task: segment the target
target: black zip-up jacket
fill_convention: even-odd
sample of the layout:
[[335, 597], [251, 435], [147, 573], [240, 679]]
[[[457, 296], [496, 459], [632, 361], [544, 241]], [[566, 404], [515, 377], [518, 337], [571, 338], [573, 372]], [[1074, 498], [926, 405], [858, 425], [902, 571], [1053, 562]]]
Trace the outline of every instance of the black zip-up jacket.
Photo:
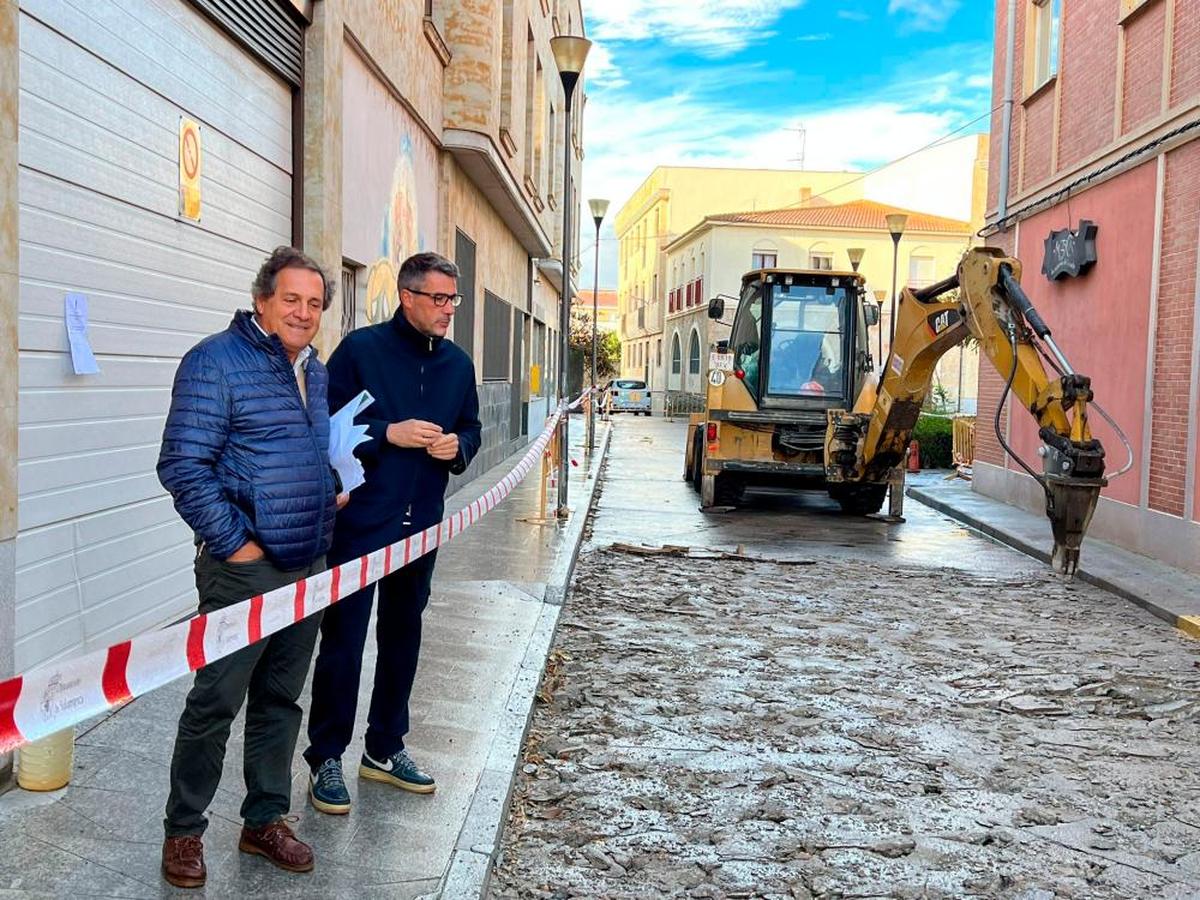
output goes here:
[[[445, 491], [450, 473], [463, 473], [480, 448], [481, 430], [474, 366], [467, 354], [450, 340], [420, 334], [398, 310], [391, 321], [355, 330], [344, 338], [328, 361], [330, 413], [334, 413], [365, 389], [374, 397], [374, 403], [356, 417], [356, 423], [368, 425], [369, 440], [354, 451], [364, 466], [366, 483], [352, 492], [349, 503], [337, 515], [330, 561], [333, 565], [360, 556], [437, 523], [443, 517]], [[453, 461], [436, 460], [423, 448], [401, 448], [387, 442], [387, 425], [409, 419], [420, 419], [438, 424], [444, 432], [458, 434], [459, 454]]]

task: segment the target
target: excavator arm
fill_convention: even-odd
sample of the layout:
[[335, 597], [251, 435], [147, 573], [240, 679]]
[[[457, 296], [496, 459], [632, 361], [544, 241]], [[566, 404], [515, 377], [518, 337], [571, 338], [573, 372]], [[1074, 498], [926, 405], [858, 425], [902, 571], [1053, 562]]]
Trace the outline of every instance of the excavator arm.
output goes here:
[[[1043, 486], [1054, 539], [1054, 566], [1068, 577], [1078, 567], [1079, 549], [1104, 485], [1104, 447], [1089, 433], [1088, 405], [1092, 398], [1089, 378], [1074, 371], [1020, 285], [1021, 263], [994, 248], [974, 248], [966, 252], [954, 277], [919, 290], [904, 289], [897, 313], [894, 342], [878, 384], [865, 387], [851, 411], [830, 410], [826, 441], [827, 476], [834, 482], [880, 482], [901, 462], [931, 385], [935, 366], [942, 355], [971, 336], [1007, 383], [1001, 406], [1011, 393], [1038, 422], [1043, 470], [1040, 474], [1011, 452], [997, 426], [997, 436], [1006, 450]], [[1047, 373], [1043, 358], [1050, 366], [1054, 377]]]

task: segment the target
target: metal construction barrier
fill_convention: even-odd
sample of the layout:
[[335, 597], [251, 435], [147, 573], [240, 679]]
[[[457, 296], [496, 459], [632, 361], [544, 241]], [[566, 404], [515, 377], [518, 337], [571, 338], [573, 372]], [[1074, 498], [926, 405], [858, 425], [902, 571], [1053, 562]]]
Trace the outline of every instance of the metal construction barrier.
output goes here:
[[[541, 459], [544, 485], [546, 466], [543, 456], [568, 412], [582, 402], [583, 395], [568, 406], [565, 402], [547, 421], [546, 426], [524, 456], [503, 479], [466, 507], [419, 533], [305, 579], [208, 614], [199, 615], [163, 629], [140, 635], [99, 651], [38, 667], [0, 683], [0, 752], [5, 752], [75, 725], [223, 658], [330, 606], [339, 599], [368, 586], [455, 538], [493, 509], [515, 489]], [[566, 452], [565, 446], [555, 444], [556, 452]]]
[[975, 449], [975, 436], [976, 416], [956, 416], [952, 421], [952, 459], [955, 466], [972, 467]]
[[706, 395], [680, 391], [666, 391], [664, 401], [664, 414], [668, 419], [680, 415], [687, 415], [704, 411], [706, 407]]

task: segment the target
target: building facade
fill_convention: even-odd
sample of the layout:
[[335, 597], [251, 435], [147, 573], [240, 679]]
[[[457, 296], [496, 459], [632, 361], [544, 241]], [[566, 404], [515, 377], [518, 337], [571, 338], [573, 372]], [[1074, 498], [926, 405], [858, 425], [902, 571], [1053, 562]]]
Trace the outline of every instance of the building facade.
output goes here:
[[[870, 344], [876, 365], [881, 365], [888, 351], [893, 244], [886, 222], [888, 213], [903, 212], [909, 216], [898, 250], [898, 283], [921, 287], [952, 275], [973, 234], [971, 223], [888, 206], [873, 201], [859, 200], [850, 203], [708, 216], [665, 248], [668, 283], [664, 335], [666, 339], [664, 383], [667, 391], [693, 395], [704, 393], [709, 343], [727, 338], [730, 327], [707, 318], [707, 301], [719, 294], [731, 299], [739, 296], [742, 274], [758, 268], [805, 268], [829, 271], [852, 271], [848, 250], [855, 247], [864, 251], [858, 271], [865, 276], [867, 289], [880, 301], [882, 320], [872, 332]], [[935, 373], [935, 386], [940, 386], [952, 401], [964, 398], [967, 411], [973, 411], [977, 353], [955, 349], [944, 355]], [[724, 321], [731, 323], [736, 303], [730, 305]]]
[[[620, 314], [616, 290], [601, 290], [596, 292], [597, 328], [599, 333], [619, 333], [620, 323]], [[584, 290], [578, 292], [573, 298], [573, 305], [585, 312], [590, 317], [593, 306], [593, 290]]]
[[[985, 135], [966, 135], [912, 154], [869, 173], [667, 167], [657, 167], [618, 212], [614, 226], [619, 243], [618, 294], [621, 316], [622, 374], [647, 380], [659, 408], [668, 392], [685, 391], [703, 375], [689, 370], [706, 358], [705, 324], [696, 323], [698, 350], [691, 340], [692, 330], [677, 323], [682, 318], [701, 319], [692, 310], [719, 290], [735, 295], [742, 275], [751, 268], [754, 252], [733, 239], [715, 264], [711, 241], [733, 236], [735, 224], [744, 234], [759, 228], [769, 231], [775, 222], [728, 222], [699, 236], [681, 253], [677, 242], [702, 226], [707, 217], [751, 216], [774, 211], [786, 219], [790, 212], [812, 211], [864, 201], [916, 210], [933, 219], [954, 220], [953, 233], [962, 235], [959, 254], [968, 236], [981, 226], [986, 188], [988, 143]], [[912, 235], [902, 240], [899, 282], [930, 282], [950, 264], [943, 257], [947, 242], [943, 233], [934, 248], [911, 244]], [[838, 228], [813, 231], [827, 246], [800, 239], [794, 226], [785, 224], [780, 234], [793, 243], [784, 257], [807, 260], [810, 252], [823, 263], [833, 257], [843, 269], [849, 264], [828, 239], [839, 234]], [[864, 265], [874, 291], [891, 290], [891, 240], [884, 229], [885, 247], [868, 242]], [[959, 354], [950, 354], [939, 369], [944, 382], [958, 392]], [[974, 397], [973, 354], [965, 354], [964, 396]], [[673, 342], [678, 328], [681, 336], [682, 370], [676, 373]], [[842, 235], [864, 240], [874, 231], [853, 225]], [[764, 232], [762, 250], [770, 255], [774, 238]]]
[[[483, 450], [461, 484], [538, 433], [553, 394], [559, 306], [562, 202], [576, 194], [583, 144], [577, 115], [571, 139], [572, 179], [564, 180], [564, 98], [549, 43], [552, 36], [583, 31], [579, 0], [266, 0], [249, 6], [205, 0], [131, 0], [68, 4], [52, 0], [0, 0], [0, 405], [0, 587], [0, 677], [65, 654], [107, 645], [188, 614], [194, 606], [191, 533], [175, 514], [153, 471], [174, 372], [181, 354], [248, 304], [249, 281], [264, 256], [277, 244], [299, 244], [340, 277], [338, 297], [323, 319], [317, 347], [324, 358], [348, 329], [388, 318], [396, 306], [395, 269], [413, 251], [437, 250], [460, 264], [464, 299], [452, 335], [475, 359], [485, 426]], [[73, 365], [65, 320], [65, 308], [83, 312], [98, 372]]]
[[[892, 241], [881, 219], [891, 209], [906, 208], [930, 230], [911, 229], [900, 241], [898, 283], [925, 284], [950, 275], [974, 232], [982, 225], [988, 160], [988, 137], [969, 133], [892, 162], [869, 173], [658, 167], [619, 211], [616, 218], [622, 374], [647, 380], [659, 408], [670, 393], [697, 394], [710, 335], [702, 307], [717, 293], [736, 295], [743, 275], [758, 262], [774, 258], [779, 265], [817, 265], [849, 270], [845, 251], [850, 246], [864, 247], [863, 271], [876, 298], [890, 300], [892, 284]], [[956, 408], [971, 412], [976, 391], [977, 353], [947, 353], [937, 370], [938, 382]]]
[[[582, 17], [578, 0], [497, 0], [424, 4], [406, 0], [324, 0], [314, 6], [305, 67], [313, 74], [305, 98], [305, 120], [322, 126], [307, 131], [314, 150], [306, 158], [305, 242], [329, 268], [342, 271], [341, 318], [343, 329], [389, 318], [397, 303], [394, 274], [402, 259], [427, 248], [444, 253], [461, 266], [464, 301], [455, 316], [451, 337], [475, 359], [484, 429], [478, 462], [451, 487], [502, 459], [544, 420], [555, 392], [563, 196], [564, 97], [549, 43], [556, 34], [581, 33]], [[577, 197], [582, 155], [581, 94], [573, 110], [570, 196]], [[332, 328], [323, 337], [329, 347], [341, 336]]]
[[662, 399], [664, 346], [663, 335], [667, 278], [665, 247], [709, 214], [731, 210], [768, 209], [811, 201], [814, 196], [826, 202], [857, 198], [860, 187], [856, 187], [857, 172], [784, 172], [773, 170], [722, 169], [685, 167], [657, 167], [618, 212], [613, 223], [618, 241], [618, 302], [621, 319], [622, 375], [646, 380], [659, 407]]
[[[1200, 242], [1200, 4], [1193, 0], [1098, 0], [1086, 3], [1057, 0], [1001, 0], [996, 5], [994, 97], [999, 110], [992, 120], [987, 240], [1023, 260], [1023, 284], [1076, 369], [1091, 376], [1096, 399], [1120, 425], [1132, 444], [1132, 468], [1105, 488], [1089, 533], [1192, 571], [1200, 571], [1200, 498], [1197, 494], [1200, 358], [1197, 247]], [[1041, 491], [1002, 451], [991, 429], [980, 427], [977, 437], [975, 490], [1033, 509], [1042, 506]], [[1077, 274], [1052, 279], [1042, 272], [1050, 243], [1060, 249], [1075, 244], [1088, 223], [1095, 226], [1095, 259]], [[1002, 423], [1012, 446], [1024, 459], [1036, 461], [1037, 429], [1023, 412], [1006, 410]], [[992, 419], [1004, 384], [1000, 376], [985, 364], [980, 376], [980, 422]], [[1091, 426], [1104, 443], [1110, 473], [1124, 466], [1128, 457], [1118, 435], [1095, 414]]]

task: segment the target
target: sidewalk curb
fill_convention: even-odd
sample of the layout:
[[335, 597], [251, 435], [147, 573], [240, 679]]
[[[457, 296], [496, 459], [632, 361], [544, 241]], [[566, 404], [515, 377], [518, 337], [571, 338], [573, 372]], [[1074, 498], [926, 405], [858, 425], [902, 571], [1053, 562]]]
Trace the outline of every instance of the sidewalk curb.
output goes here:
[[[907, 496], [970, 527], [995, 540], [1047, 564], [1051, 564], [1051, 554], [1024, 539], [1000, 529], [920, 488], [911, 487], [906, 490]], [[1200, 637], [1200, 618], [1180, 614], [1152, 600], [1146, 595], [1101, 575], [1097, 575], [1081, 565], [1076, 574], [1080, 580], [1121, 597], [1148, 611], [1157, 617], [1195, 637]]]
[[554, 638], [558, 622], [581, 546], [588, 517], [597, 497], [601, 470], [606, 458], [612, 429], [610, 425], [600, 438], [595, 469], [582, 487], [587, 502], [578, 504], [566, 527], [566, 538], [544, 587], [543, 606], [491, 745], [486, 763], [475, 791], [441, 887], [434, 896], [448, 900], [483, 897], [488, 889], [492, 867], [497, 851], [526, 733], [532, 718], [534, 701]]

